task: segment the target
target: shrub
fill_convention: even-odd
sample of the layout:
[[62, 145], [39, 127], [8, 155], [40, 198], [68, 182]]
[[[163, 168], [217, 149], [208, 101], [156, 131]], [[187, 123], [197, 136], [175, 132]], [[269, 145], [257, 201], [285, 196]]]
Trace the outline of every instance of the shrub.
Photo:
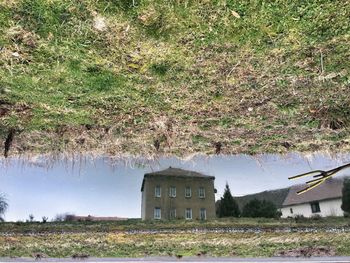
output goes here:
[[71, 222], [75, 220], [75, 215], [73, 214], [66, 214], [64, 218], [64, 221], [69, 222]]
[[314, 214], [316, 215], [312, 215], [311, 218], [313, 220], [320, 220], [323, 218], [318, 214]]
[[280, 216], [280, 212], [278, 211], [276, 207], [271, 201], [263, 200], [261, 201], [257, 199], [254, 199], [250, 201], [243, 207], [242, 216], [245, 217], [251, 217], [255, 218], [259, 217], [272, 218], [276, 218]]
[[308, 219], [303, 216], [305, 215], [298, 214], [300, 215], [296, 215], [294, 218], [296, 223], [299, 223], [307, 221]]
[[51, 221], [57, 222], [70, 221], [74, 221], [75, 219], [75, 215], [73, 214], [68, 213], [64, 213], [62, 214], [57, 214], [53, 220]]
[[56, 217], [51, 220], [54, 222], [63, 222], [64, 220], [65, 215], [63, 214], [58, 214], [55, 216]]

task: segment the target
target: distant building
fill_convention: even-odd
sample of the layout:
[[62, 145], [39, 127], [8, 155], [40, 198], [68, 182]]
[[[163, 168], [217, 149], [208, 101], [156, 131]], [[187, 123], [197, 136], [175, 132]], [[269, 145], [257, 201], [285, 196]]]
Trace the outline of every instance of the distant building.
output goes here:
[[141, 190], [142, 194], [141, 215], [143, 220], [160, 219], [179, 219], [183, 218], [188, 220], [197, 219], [202, 220], [215, 218], [215, 192], [214, 183], [215, 177], [204, 175], [200, 173], [176, 168], [169, 167], [169, 168], [161, 171], [145, 174], [143, 180]]
[[323, 217], [328, 216], [343, 216], [344, 214], [343, 210], [341, 209], [342, 199], [343, 178], [336, 179], [332, 178], [334, 179], [329, 179], [320, 185], [311, 190], [299, 195], [297, 193], [298, 191], [303, 189], [306, 185], [300, 185], [292, 186], [289, 191], [287, 196], [282, 205], [281, 211], [283, 218], [290, 217], [294, 217], [297, 215], [302, 215], [305, 217], [310, 217], [314, 215], [319, 215]]
[[129, 218], [115, 217], [98, 217], [89, 215], [87, 216], [82, 216], [70, 215], [66, 215], [66, 216], [65, 220], [70, 221], [106, 221], [123, 221], [128, 219]]

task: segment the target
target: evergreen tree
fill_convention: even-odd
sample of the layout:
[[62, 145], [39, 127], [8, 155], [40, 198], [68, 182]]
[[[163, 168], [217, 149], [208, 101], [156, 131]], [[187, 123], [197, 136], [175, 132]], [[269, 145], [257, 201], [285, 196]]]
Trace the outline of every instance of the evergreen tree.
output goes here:
[[341, 207], [344, 212], [349, 213], [350, 213], [350, 178], [346, 178], [344, 181], [343, 185], [342, 194], [342, 203]]
[[228, 183], [227, 182], [225, 188], [224, 192], [223, 197], [222, 196], [218, 205], [217, 213], [218, 217], [237, 217], [240, 215], [240, 211], [237, 203], [234, 199], [231, 193]]

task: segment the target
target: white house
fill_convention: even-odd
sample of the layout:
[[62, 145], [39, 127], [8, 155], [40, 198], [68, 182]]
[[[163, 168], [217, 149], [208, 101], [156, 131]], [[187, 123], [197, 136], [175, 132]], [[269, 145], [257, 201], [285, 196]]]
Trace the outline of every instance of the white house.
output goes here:
[[296, 193], [300, 190], [304, 189], [306, 185], [297, 185], [291, 187], [287, 196], [283, 203], [281, 210], [283, 218], [290, 217], [294, 217], [297, 215], [302, 215], [305, 217], [310, 217], [314, 215], [327, 216], [342, 216], [345, 214], [341, 208], [342, 200], [342, 191], [344, 178], [333, 178], [325, 181], [325, 182], [311, 190], [299, 195]]

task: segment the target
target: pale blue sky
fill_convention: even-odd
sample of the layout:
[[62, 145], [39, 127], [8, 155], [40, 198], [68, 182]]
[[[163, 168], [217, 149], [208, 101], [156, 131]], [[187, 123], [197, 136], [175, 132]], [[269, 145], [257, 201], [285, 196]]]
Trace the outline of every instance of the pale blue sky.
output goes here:
[[[6, 221], [26, 220], [29, 214], [33, 214], [40, 221], [42, 216], [52, 218], [57, 214], [69, 212], [78, 215], [115, 216], [136, 218], [141, 216], [140, 212], [141, 196], [140, 189], [144, 173], [164, 169], [170, 166], [192, 170], [216, 177], [215, 185], [218, 190], [216, 197], [218, 200], [222, 194], [226, 181], [230, 184], [232, 194], [237, 196], [289, 186], [293, 183], [298, 183], [304, 181], [290, 182], [287, 177], [315, 169], [329, 169], [350, 161], [350, 155], [335, 159], [320, 155], [316, 155], [311, 158], [301, 157], [295, 154], [283, 155], [265, 155], [258, 158], [242, 155], [202, 157], [197, 157], [186, 161], [175, 158], [163, 158], [159, 160], [146, 162], [127, 159], [118, 162], [112, 165], [108, 158], [95, 158], [93, 162], [88, 158], [81, 162], [76, 161], [73, 167], [72, 162], [58, 161], [48, 167], [40, 160], [30, 162], [16, 159], [8, 160], [0, 159], [0, 192], [5, 193], [9, 204], [9, 209], [5, 216]], [[349, 169], [346, 174], [350, 174]]]

